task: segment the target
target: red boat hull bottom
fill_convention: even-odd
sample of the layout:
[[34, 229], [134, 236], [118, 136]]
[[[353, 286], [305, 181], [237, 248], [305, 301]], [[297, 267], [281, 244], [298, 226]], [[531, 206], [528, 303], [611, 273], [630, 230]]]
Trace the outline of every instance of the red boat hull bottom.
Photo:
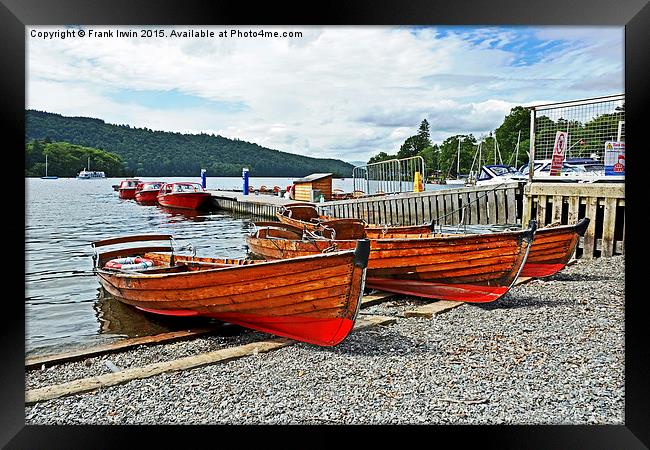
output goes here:
[[560, 263], [553, 264], [551, 263], [547, 264], [541, 263], [526, 263], [524, 266], [520, 275], [522, 277], [545, 277], [550, 276], [558, 272], [564, 268], [566, 264]]
[[211, 194], [200, 195], [190, 194], [189, 195], [183, 194], [170, 194], [172, 195], [159, 196], [158, 201], [160, 205], [171, 208], [188, 209], [199, 209], [205, 205]]
[[133, 189], [119, 189], [119, 198], [124, 199], [134, 199], [136, 191], [134, 187]]
[[201, 314], [191, 310], [163, 310], [135, 307], [146, 312], [170, 316], [204, 316], [239, 325], [248, 328], [321, 346], [333, 346], [341, 342], [349, 333], [354, 325], [354, 321], [346, 318], [325, 318], [293, 316], [263, 316], [252, 314], [231, 313], [209, 314]]
[[367, 277], [366, 282], [367, 287], [396, 293], [440, 300], [445, 300], [465, 302], [480, 303], [495, 301], [507, 292], [510, 288], [503, 286], [495, 286], [497, 287], [463, 284], [447, 284], [414, 280], [405, 280], [381, 278]]
[[157, 199], [158, 191], [145, 192], [139, 191], [135, 196], [135, 200], [140, 203], [151, 204], [155, 204], [158, 202]]

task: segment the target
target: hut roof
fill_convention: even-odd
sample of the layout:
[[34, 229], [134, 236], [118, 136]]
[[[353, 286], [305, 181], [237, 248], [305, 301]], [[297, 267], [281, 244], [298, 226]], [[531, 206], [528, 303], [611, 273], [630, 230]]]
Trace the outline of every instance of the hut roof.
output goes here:
[[324, 178], [333, 176], [333, 173], [317, 173], [306, 176], [306, 177], [295, 180], [294, 183], [311, 182]]

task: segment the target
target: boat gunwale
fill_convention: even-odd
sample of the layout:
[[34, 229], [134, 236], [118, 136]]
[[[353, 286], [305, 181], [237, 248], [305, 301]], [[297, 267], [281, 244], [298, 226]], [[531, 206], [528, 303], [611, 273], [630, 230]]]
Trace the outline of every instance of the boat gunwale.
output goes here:
[[[283, 240], [309, 242], [342, 242], [346, 243], [351, 242], [355, 242], [361, 239], [368, 239], [369, 241], [390, 242], [419, 241], [430, 241], [435, 242], [468, 239], [475, 239], [478, 237], [489, 237], [506, 236], [517, 237], [521, 236], [522, 238], [531, 233], [531, 227], [519, 230], [489, 233], [482, 233], [464, 234], [460, 233], [435, 237], [419, 237], [397, 238], [382, 238], [368, 237], [356, 239], [332, 239], [319, 237], [315, 239], [288, 239], [280, 237], [265, 237], [249, 236], [256, 239]], [[268, 227], [260, 227], [263, 229]]]
[[[219, 267], [192, 272], [156, 273], [148, 274], [144, 272], [133, 271], [132, 273], [118, 272], [99, 268], [95, 269], [96, 273], [118, 278], [151, 279], [164, 278], [178, 276], [186, 276], [189, 274], [211, 274], [220, 271], [227, 271], [241, 269], [249, 267], [260, 267], [277, 264], [290, 264], [297, 260], [301, 261], [322, 258], [328, 258], [346, 256], [352, 253], [352, 258], [349, 264], [354, 264], [354, 257], [355, 249], [342, 250], [324, 253], [320, 253], [284, 259], [268, 260], [254, 260], [259, 261], [251, 264], [232, 264], [225, 267]], [[192, 255], [173, 255], [177, 258], [192, 258]], [[247, 260], [243, 258], [231, 258], [231, 260]], [[128, 249], [123, 250], [128, 251]]]

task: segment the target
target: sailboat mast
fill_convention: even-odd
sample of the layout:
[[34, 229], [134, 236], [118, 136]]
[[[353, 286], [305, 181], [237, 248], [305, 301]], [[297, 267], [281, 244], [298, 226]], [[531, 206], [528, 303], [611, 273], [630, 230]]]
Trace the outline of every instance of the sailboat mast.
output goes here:
[[516, 143], [515, 161], [515, 170], [518, 166], [518, 157], [520, 142], [520, 138], [521, 130], [519, 130], [518, 134], [517, 145]]
[[48, 156], [46, 152], [45, 157], [46, 157], [45, 166], [45, 175], [47, 178], [48, 174]]
[[457, 165], [457, 174], [456, 178], [459, 179], [460, 179], [460, 136], [458, 139], [458, 146]]

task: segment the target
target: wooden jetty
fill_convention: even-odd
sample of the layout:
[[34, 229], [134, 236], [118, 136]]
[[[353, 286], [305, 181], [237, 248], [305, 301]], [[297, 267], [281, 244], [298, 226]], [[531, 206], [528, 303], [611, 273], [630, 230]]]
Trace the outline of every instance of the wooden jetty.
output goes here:
[[[591, 218], [589, 228], [578, 244], [577, 256], [589, 258], [624, 254], [625, 234], [625, 202], [624, 183], [596, 183], [536, 182], [528, 183], [510, 182], [496, 185], [450, 188], [422, 192], [362, 197], [352, 199], [314, 203], [320, 214], [341, 218], [359, 218], [371, 223], [386, 225], [417, 225], [434, 221], [439, 225], [482, 224], [513, 225], [527, 224], [529, 219], [537, 219], [539, 228], [552, 223], [571, 224], [584, 217]], [[273, 219], [280, 207], [296, 201], [270, 195], [245, 195], [241, 193], [211, 190], [214, 207], [245, 214]]]
[[249, 215], [270, 218], [275, 218], [276, 213], [282, 205], [293, 203], [297, 201], [275, 195], [265, 194], [252, 194], [245, 195], [240, 192], [210, 190], [208, 191], [212, 196], [211, 200], [213, 209], [221, 209]]

